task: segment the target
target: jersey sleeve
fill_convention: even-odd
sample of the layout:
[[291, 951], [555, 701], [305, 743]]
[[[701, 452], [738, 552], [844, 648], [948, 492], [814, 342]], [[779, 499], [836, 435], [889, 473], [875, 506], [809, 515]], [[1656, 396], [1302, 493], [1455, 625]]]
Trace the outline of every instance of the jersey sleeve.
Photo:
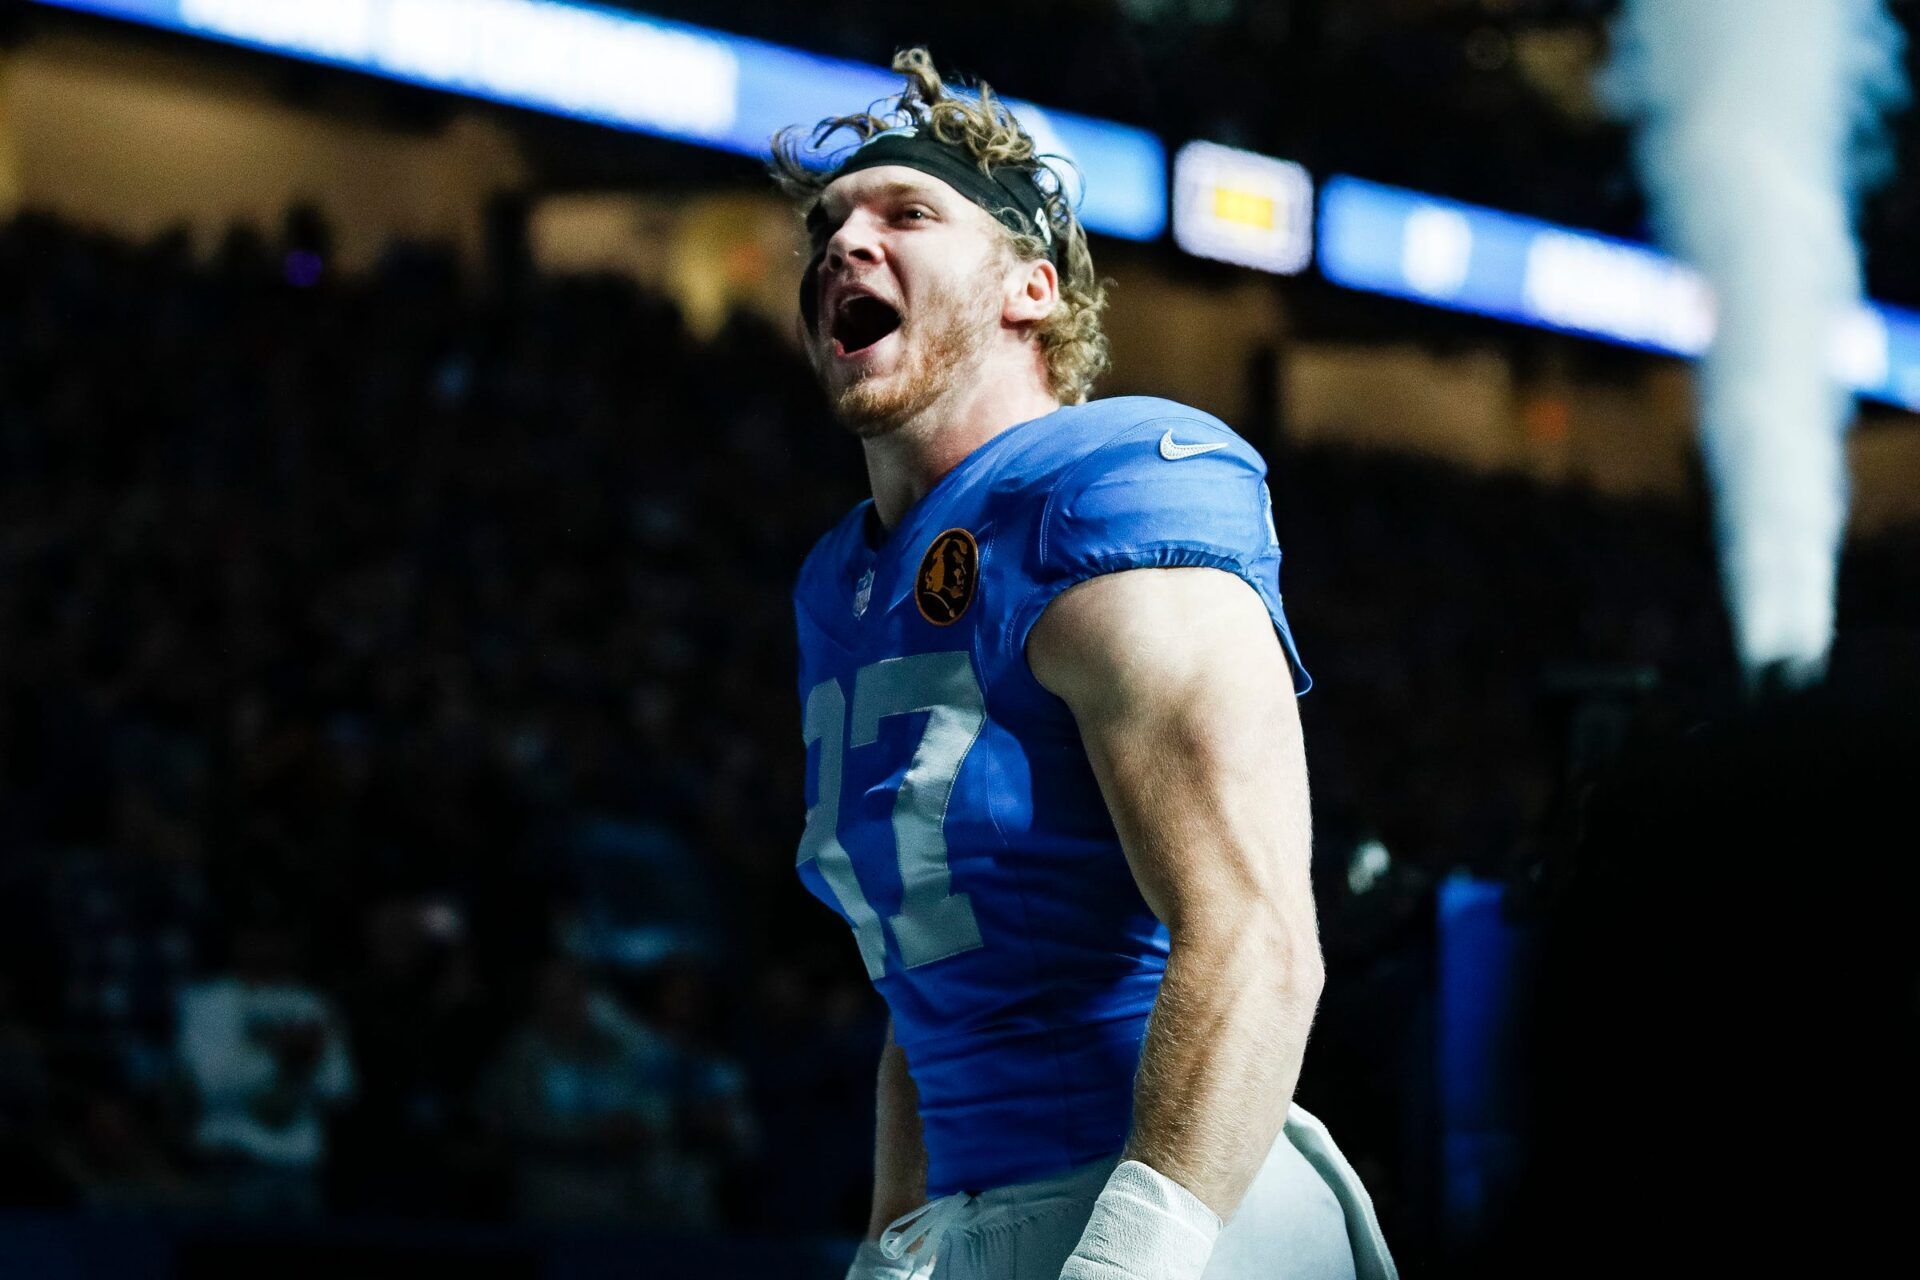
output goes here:
[[1212, 566], [1233, 573], [1252, 585], [1265, 604], [1288, 659], [1296, 695], [1312, 687], [1282, 606], [1279, 578], [1281, 554], [1273, 519], [1264, 463], [1251, 446], [1216, 421], [1197, 417], [1148, 422], [1120, 434], [1061, 473], [1046, 501], [1030, 556], [1032, 586], [1010, 616], [1010, 641], [1014, 652], [1023, 652], [1028, 632], [1054, 597], [1072, 585], [1098, 575], [1145, 567]]

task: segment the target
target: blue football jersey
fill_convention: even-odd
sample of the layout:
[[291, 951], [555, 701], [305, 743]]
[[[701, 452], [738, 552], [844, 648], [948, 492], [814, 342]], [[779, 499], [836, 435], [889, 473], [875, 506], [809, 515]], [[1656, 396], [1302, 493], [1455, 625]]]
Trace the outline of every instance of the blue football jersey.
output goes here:
[[1239, 575], [1261, 594], [1290, 662], [1297, 693], [1310, 687], [1281, 606], [1277, 541], [1261, 457], [1217, 418], [1166, 399], [1127, 396], [1067, 407], [1007, 430], [974, 450], [885, 532], [863, 502], [819, 541], [803, 565], [795, 591], [809, 806], [797, 864], [806, 887], [849, 922], [868, 974], [887, 1003], [920, 1098], [931, 1196], [1037, 1179], [1120, 1151], [1129, 1132], [1133, 1078], [1168, 952], [1168, 933], [1139, 894], [1068, 707], [1034, 680], [1023, 654], [1028, 632], [1052, 598], [1072, 584], [1103, 573], [1150, 566], [1213, 566]]

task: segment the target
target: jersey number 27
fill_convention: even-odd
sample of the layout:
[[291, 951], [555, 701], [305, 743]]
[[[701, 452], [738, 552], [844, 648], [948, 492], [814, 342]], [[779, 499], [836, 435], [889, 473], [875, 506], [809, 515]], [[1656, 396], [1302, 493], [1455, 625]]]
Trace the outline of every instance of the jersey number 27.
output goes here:
[[851, 715], [839, 679], [823, 680], [810, 691], [804, 708], [803, 729], [806, 745], [820, 744], [816, 803], [808, 809], [796, 864], [813, 859], [850, 922], [870, 980], [884, 977], [886, 948], [879, 917], [866, 898], [838, 832], [844, 752], [876, 744], [882, 719], [928, 711], [927, 722], [896, 795], [892, 819], [896, 860], [903, 891], [901, 910], [887, 920], [905, 966], [912, 968], [980, 947], [983, 941], [967, 894], [952, 892], [944, 820], [957, 774], [985, 722], [984, 698], [966, 651], [894, 657], [862, 667], [855, 673]]

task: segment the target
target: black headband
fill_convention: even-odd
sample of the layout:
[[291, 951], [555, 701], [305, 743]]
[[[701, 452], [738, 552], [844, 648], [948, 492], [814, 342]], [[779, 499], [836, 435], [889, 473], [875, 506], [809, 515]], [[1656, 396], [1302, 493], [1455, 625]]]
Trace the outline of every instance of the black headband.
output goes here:
[[[1049, 259], [1064, 270], [1065, 242], [1050, 222], [1045, 197], [1030, 171], [1012, 166], [996, 167], [985, 173], [963, 148], [940, 140], [912, 125], [879, 132], [863, 142], [833, 174], [833, 179], [865, 169], [888, 165], [907, 166], [939, 179], [975, 203], [1016, 234], [1037, 234], [1047, 247]], [[809, 332], [817, 323], [816, 275], [824, 250], [809, 261], [801, 285], [800, 309]], [[818, 205], [809, 216], [810, 228], [819, 214]]]

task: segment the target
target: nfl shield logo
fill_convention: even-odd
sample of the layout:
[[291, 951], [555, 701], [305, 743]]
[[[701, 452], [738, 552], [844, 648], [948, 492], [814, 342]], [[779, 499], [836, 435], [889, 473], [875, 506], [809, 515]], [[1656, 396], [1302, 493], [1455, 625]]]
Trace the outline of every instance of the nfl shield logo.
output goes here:
[[862, 618], [870, 603], [874, 577], [873, 571], [869, 568], [859, 581], [853, 600], [853, 613], [856, 618]]

